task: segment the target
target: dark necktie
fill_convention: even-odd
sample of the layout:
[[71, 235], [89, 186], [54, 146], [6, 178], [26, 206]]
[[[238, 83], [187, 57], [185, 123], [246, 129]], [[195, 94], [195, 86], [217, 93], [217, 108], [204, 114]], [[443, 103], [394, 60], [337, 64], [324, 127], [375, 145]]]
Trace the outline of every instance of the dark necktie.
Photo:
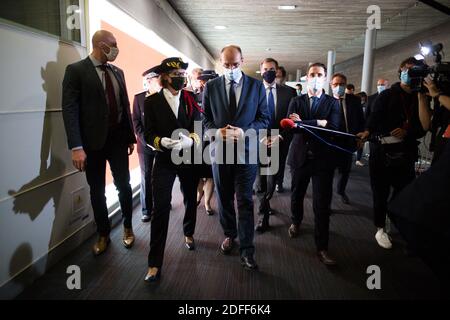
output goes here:
[[105, 76], [105, 86], [108, 108], [109, 106], [109, 122], [110, 126], [112, 126], [117, 125], [118, 119], [118, 106], [112, 80], [108, 71], [107, 70], [107, 65], [100, 65], [99, 68], [104, 72]]
[[342, 131], [347, 132], [349, 132], [348, 125], [347, 114], [346, 109], [343, 102], [343, 99], [340, 99], [341, 113], [341, 115], [343, 120], [342, 127]]
[[235, 116], [237, 111], [237, 107], [235, 89], [235, 84], [237, 84], [233, 81], [230, 82], [229, 99], [229, 109], [231, 117], [232, 121], [233, 120]]
[[312, 97], [312, 101], [311, 112], [313, 116], [317, 111], [318, 106], [319, 98], [315, 96]]
[[270, 90], [268, 98], [268, 107], [271, 118], [270, 127], [272, 128], [274, 125], [276, 116], [275, 113], [275, 102], [273, 92], [273, 87], [270, 87]]

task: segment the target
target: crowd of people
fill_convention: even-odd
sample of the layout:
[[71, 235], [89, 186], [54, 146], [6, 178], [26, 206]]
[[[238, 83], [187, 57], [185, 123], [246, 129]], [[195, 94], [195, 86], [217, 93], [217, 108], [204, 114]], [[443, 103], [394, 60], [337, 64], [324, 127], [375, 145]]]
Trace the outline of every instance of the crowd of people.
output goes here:
[[[375, 240], [382, 248], [391, 249], [392, 241], [385, 227], [389, 202], [416, 179], [415, 164], [418, 158], [418, 142], [434, 125], [437, 105], [441, 105], [443, 115], [450, 111], [449, 98], [430, 80], [426, 80], [427, 93], [414, 91], [408, 71], [419, 62], [413, 57], [400, 62], [398, 73], [399, 82], [390, 85], [386, 79], [378, 79], [377, 94], [355, 93], [355, 88], [343, 73], [332, 74], [330, 84], [331, 94], [327, 94], [327, 67], [322, 63], [309, 64], [306, 75], [306, 94], [300, 83], [294, 88], [285, 85], [286, 71], [274, 58], [262, 58], [260, 65], [262, 81], [253, 78], [242, 72], [244, 60], [242, 49], [235, 45], [226, 46], [220, 53], [220, 63], [224, 71], [222, 76], [212, 70], [194, 69], [187, 75], [188, 64], [178, 57], [170, 57], [143, 73], [145, 91], [135, 96], [131, 114], [123, 71], [111, 64], [120, 52], [113, 33], [100, 30], [92, 38], [93, 51], [87, 58], [67, 67], [63, 85], [63, 111], [65, 126], [74, 166], [81, 171], [85, 171], [90, 188], [92, 206], [99, 236], [93, 250], [96, 256], [106, 251], [109, 243], [110, 226], [105, 196], [105, 178], [106, 162], [110, 164], [124, 219], [123, 246], [131, 248], [135, 240], [132, 224], [132, 198], [128, 160], [136, 142], [141, 172], [141, 192], [142, 222], [150, 222], [150, 246], [145, 281], [152, 282], [160, 279], [168, 230], [173, 185], [178, 176], [185, 207], [183, 223], [184, 245], [188, 250], [196, 250], [195, 229], [198, 208], [203, 199], [207, 215], [219, 214], [225, 240], [219, 245], [221, 253], [228, 254], [238, 247], [240, 254], [240, 264], [251, 271], [258, 268], [255, 258], [254, 232], [263, 233], [269, 231], [272, 208], [270, 202], [276, 192], [285, 192], [284, 184], [285, 164], [289, 165], [291, 177], [291, 224], [285, 228], [289, 237], [294, 238], [301, 234], [304, 215], [304, 197], [311, 180], [316, 244], [318, 259], [327, 266], [337, 265], [337, 261], [328, 250], [333, 180], [337, 180], [336, 192], [344, 204], [351, 204], [346, 188], [353, 165], [364, 166], [362, 160], [364, 143], [370, 144], [369, 172], [373, 198]], [[439, 142], [435, 148], [435, 163], [442, 163], [439, 158], [448, 158], [445, 148], [450, 135], [446, 122], [440, 120], [436, 135]], [[262, 147], [267, 148], [270, 162], [278, 161], [278, 171], [266, 173], [268, 164], [248, 160]], [[193, 157], [199, 150], [203, 156], [200, 164]], [[281, 125], [284, 118], [295, 124], [291, 127]], [[173, 160], [175, 155], [189, 160], [179, 163]], [[217, 208], [212, 208], [211, 198], [216, 197]], [[260, 216], [255, 226], [254, 207]], [[257, 139], [258, 145], [251, 144], [252, 133]], [[253, 206], [255, 193], [258, 206]], [[429, 105], [433, 99], [435, 108]], [[200, 122], [201, 134], [197, 129]], [[441, 237], [448, 240], [448, 234]]]

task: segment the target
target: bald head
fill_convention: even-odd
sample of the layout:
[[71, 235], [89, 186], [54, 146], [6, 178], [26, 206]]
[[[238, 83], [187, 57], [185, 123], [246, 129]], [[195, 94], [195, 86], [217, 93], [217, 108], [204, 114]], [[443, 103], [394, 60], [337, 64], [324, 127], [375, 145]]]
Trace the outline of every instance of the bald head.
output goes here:
[[227, 69], [231, 69], [240, 67], [243, 61], [242, 52], [241, 48], [238, 46], [234, 45], [231, 45], [224, 47], [221, 52], [221, 57], [220, 59], [223, 67]]
[[101, 43], [105, 43], [109, 46], [115, 46], [117, 45], [116, 40], [113, 34], [110, 32], [106, 30], [100, 30], [96, 32], [95, 33], [92, 38], [92, 47], [95, 48], [101, 48]]

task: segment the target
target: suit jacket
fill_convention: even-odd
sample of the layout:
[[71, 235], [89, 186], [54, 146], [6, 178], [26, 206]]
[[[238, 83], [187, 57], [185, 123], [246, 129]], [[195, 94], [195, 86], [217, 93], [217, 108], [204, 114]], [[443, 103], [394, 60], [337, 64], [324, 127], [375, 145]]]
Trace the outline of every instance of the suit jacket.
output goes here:
[[[254, 129], [258, 135], [259, 129], [267, 129], [270, 117], [267, 106], [267, 100], [264, 86], [262, 82], [243, 74], [242, 85], [242, 89], [237, 111], [233, 118], [230, 117], [228, 98], [226, 92], [226, 84], [224, 75], [206, 83], [203, 98], [203, 107], [204, 111], [203, 118], [203, 123], [206, 130], [216, 130], [224, 127], [229, 124], [240, 128], [244, 130]], [[246, 138], [245, 149], [246, 159], [250, 153], [257, 152], [257, 142], [255, 147]], [[211, 143], [211, 159], [214, 160], [217, 143]]]
[[[100, 79], [91, 60], [88, 58], [67, 66], [63, 82], [63, 94], [62, 103], [63, 115], [68, 142], [69, 149], [80, 146], [86, 149], [93, 150], [99, 150], [104, 146], [108, 134], [109, 120], [109, 108], [106, 101], [106, 96]], [[127, 93], [124, 75], [122, 70], [112, 65], [110, 65], [112, 71], [118, 82], [120, 89], [120, 100], [118, 101], [123, 109], [121, 123], [123, 143], [129, 144], [136, 143], [131, 120], [130, 106]]]
[[373, 108], [375, 101], [379, 95], [378, 91], [377, 93], [374, 94], [368, 97], [368, 101], [366, 110], [365, 114], [366, 124], [366, 129], [368, 124], [367, 122], [373, 109]]
[[132, 121], [133, 121], [134, 130], [137, 136], [137, 153], [147, 153], [152, 154], [155, 152], [151, 148], [146, 145], [144, 134], [144, 106], [145, 100], [149, 92], [145, 91], [135, 95], [133, 105]]
[[[159, 92], [153, 94], [145, 99], [144, 108], [144, 136], [145, 142], [149, 144], [157, 151], [156, 155], [156, 159], [171, 163], [171, 150], [164, 148], [161, 144], [161, 139], [165, 137], [178, 140], [178, 136], [172, 137], [173, 132], [178, 129], [185, 129], [189, 132], [189, 136], [196, 142], [193, 147], [200, 147], [201, 143], [200, 137], [198, 133], [194, 132], [194, 121], [201, 121], [200, 111], [194, 107], [191, 115], [188, 114], [188, 109], [187, 104], [184, 98], [184, 92], [190, 95], [194, 100], [193, 93], [183, 90], [180, 96], [180, 104], [178, 112], [178, 119], [174, 114], [164, 95], [163, 90]], [[193, 155], [193, 150], [190, 151]]]
[[[344, 97], [346, 105], [347, 122], [348, 128], [348, 133], [355, 134], [359, 133], [363, 131], [365, 127], [365, 121], [364, 116], [363, 109], [361, 105], [361, 100], [358, 96], [354, 95], [350, 95], [346, 94]], [[353, 151], [357, 149], [356, 139], [348, 137], [340, 136], [335, 138], [340, 146], [348, 150]], [[339, 131], [346, 132], [346, 128], [343, 110], [340, 103], [341, 117], [341, 125]], [[338, 151], [340, 155], [343, 151]]]
[[[297, 113], [300, 117], [303, 123], [307, 125], [317, 126], [317, 120], [327, 120], [327, 124], [326, 128], [334, 130], [339, 130], [341, 123], [341, 113], [338, 99], [330, 96], [323, 93], [319, 102], [316, 112], [312, 113], [310, 105], [310, 100], [307, 93], [292, 99], [289, 108], [288, 114]], [[297, 168], [303, 166], [310, 157], [314, 157], [314, 161], [317, 161], [319, 166], [325, 166], [332, 165], [334, 156], [331, 148], [320, 141], [309, 133], [302, 129], [293, 129], [293, 136], [287, 163], [293, 168]], [[316, 130], [316, 134], [328, 141], [333, 140], [333, 137], [329, 135]]]

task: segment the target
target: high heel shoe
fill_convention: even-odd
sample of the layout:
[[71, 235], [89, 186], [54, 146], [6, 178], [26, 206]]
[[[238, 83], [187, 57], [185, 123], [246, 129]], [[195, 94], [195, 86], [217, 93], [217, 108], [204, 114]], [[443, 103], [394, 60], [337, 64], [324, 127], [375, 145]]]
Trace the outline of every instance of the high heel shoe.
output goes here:
[[161, 272], [160, 268], [153, 267], [149, 267], [147, 274], [144, 279], [145, 281], [151, 283], [149, 282], [154, 282], [159, 280], [160, 278]]

